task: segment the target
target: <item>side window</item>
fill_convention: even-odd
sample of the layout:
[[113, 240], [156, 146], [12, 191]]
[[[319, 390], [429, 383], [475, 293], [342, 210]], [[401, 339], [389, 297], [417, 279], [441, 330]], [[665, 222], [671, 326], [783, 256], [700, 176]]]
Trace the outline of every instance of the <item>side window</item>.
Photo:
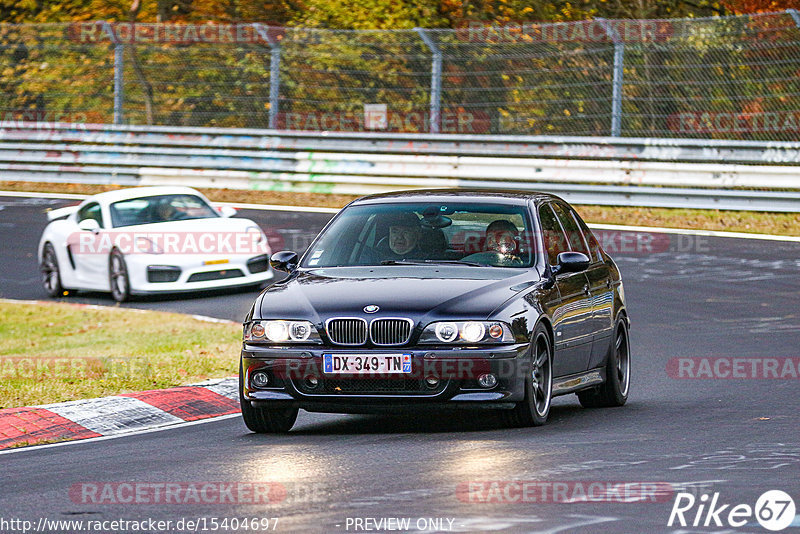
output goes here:
[[583, 235], [576, 221], [569, 212], [569, 208], [559, 203], [553, 203], [552, 205], [567, 235], [569, 245], [572, 251], [584, 253], [587, 257], [591, 257], [590, 251]]
[[588, 243], [591, 254], [590, 258], [594, 261], [602, 261], [602, 255], [601, 255], [599, 242], [593, 233], [586, 224], [576, 212], [571, 210], [570, 212], [573, 218], [575, 219]]
[[96, 220], [101, 228], [105, 227], [104, 226], [101, 211], [99, 204], [95, 203], [90, 203], [85, 206], [78, 211], [77, 217], [77, 221], [80, 222], [87, 219], [92, 219]]
[[556, 265], [558, 254], [569, 250], [564, 232], [555, 215], [549, 205], [544, 205], [539, 208], [539, 216], [543, 234], [543, 240], [548, 259], [549, 265]]

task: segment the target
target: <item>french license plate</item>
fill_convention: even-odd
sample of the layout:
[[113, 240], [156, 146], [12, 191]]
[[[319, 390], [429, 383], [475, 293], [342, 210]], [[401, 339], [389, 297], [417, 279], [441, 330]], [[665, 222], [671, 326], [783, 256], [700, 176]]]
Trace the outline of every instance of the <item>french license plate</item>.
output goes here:
[[327, 374], [408, 374], [412, 373], [411, 354], [323, 354], [323, 372]]

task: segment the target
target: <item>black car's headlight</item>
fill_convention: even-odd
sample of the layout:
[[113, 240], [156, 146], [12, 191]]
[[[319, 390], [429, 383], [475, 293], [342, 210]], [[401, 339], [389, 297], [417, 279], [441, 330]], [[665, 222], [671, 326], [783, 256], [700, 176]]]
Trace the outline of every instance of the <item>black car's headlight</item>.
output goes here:
[[422, 333], [419, 343], [432, 344], [452, 343], [471, 344], [500, 343], [513, 343], [515, 338], [509, 326], [505, 323], [497, 321], [442, 321], [429, 324]]
[[246, 324], [244, 328], [244, 342], [288, 343], [307, 343], [311, 344], [323, 342], [312, 322], [306, 321], [272, 320], [258, 320]]

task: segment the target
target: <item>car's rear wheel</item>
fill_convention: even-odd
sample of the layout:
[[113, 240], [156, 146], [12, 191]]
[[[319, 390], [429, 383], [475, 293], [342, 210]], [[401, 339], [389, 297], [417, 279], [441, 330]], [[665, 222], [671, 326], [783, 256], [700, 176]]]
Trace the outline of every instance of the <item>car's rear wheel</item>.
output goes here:
[[627, 322], [624, 318], [620, 318], [617, 323], [613, 344], [610, 348], [606, 368], [606, 380], [601, 386], [577, 393], [581, 405], [587, 408], [612, 407], [624, 405], [627, 400], [630, 387], [630, 356], [629, 335]]
[[44, 289], [50, 297], [54, 297], [63, 296], [64, 290], [61, 281], [59, 267], [57, 257], [53, 245], [49, 242], [45, 244], [42, 255], [42, 261], [40, 267]]
[[109, 260], [109, 277], [111, 293], [115, 301], [120, 302], [124, 302], [130, 298], [130, 283], [126, 263], [122, 254], [119, 250], [114, 249], [111, 254]]
[[282, 433], [286, 433], [292, 428], [296, 421], [298, 415], [299, 409], [295, 407], [283, 408], [253, 407], [248, 399], [244, 399], [244, 381], [242, 365], [240, 360], [239, 379], [239, 390], [241, 411], [244, 422], [248, 429], [256, 433], [270, 433], [275, 434]]
[[529, 368], [525, 370], [525, 398], [511, 410], [504, 412], [504, 416], [508, 426], [516, 427], [537, 426], [545, 424], [549, 415], [552, 397], [552, 347], [548, 333], [545, 327], [540, 324], [534, 332]]

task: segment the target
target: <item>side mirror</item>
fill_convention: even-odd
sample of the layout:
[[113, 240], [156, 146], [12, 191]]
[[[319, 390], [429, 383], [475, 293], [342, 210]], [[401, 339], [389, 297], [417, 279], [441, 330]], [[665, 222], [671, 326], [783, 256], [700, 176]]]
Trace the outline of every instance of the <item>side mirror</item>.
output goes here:
[[100, 226], [97, 220], [89, 218], [81, 220], [78, 224], [79, 230], [95, 233], [99, 232]]
[[289, 273], [293, 272], [297, 267], [299, 259], [297, 253], [290, 251], [281, 251], [272, 255], [270, 259], [270, 264], [273, 269], [284, 272]]
[[235, 216], [237, 212], [238, 211], [234, 208], [230, 206], [222, 206], [217, 208], [219, 213], [223, 217], [229, 218]]
[[558, 264], [554, 269], [554, 274], [573, 272], [579, 272], [588, 268], [591, 262], [588, 256], [579, 252], [560, 252], [557, 257]]

